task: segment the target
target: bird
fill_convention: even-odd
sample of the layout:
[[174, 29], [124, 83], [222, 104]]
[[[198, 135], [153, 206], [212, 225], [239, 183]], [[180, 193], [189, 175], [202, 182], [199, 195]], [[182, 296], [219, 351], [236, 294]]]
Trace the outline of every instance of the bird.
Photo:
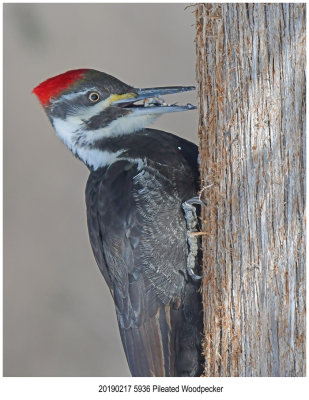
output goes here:
[[92, 69], [83, 68], [71, 70], [45, 80], [32, 90], [43, 107], [57, 135], [73, 154], [89, 168], [89, 175], [85, 192], [89, 238], [96, 262], [108, 286], [114, 302], [123, 347], [132, 376], [201, 376], [203, 369], [202, 349], [203, 317], [200, 284], [200, 256], [191, 232], [198, 224], [198, 206], [199, 174], [198, 146], [174, 134], [148, 127], [154, 119], [163, 114], [197, 109], [192, 105], [167, 104], [162, 96], [193, 90], [194, 86], [176, 86], [145, 88], [139, 89], [125, 83], [109, 74]]

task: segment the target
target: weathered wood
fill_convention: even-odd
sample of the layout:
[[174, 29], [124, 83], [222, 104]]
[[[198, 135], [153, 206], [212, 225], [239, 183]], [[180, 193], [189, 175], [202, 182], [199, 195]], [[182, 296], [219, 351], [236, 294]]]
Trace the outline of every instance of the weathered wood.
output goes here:
[[305, 4], [230, 4], [219, 4], [200, 4], [196, 6], [197, 79], [199, 88], [200, 108], [199, 126], [202, 184], [202, 194], [208, 205], [203, 210], [203, 231], [208, 232], [203, 237], [203, 289], [205, 336], [204, 348], [206, 376], [305, 376], [305, 230], [304, 221], [305, 183]]

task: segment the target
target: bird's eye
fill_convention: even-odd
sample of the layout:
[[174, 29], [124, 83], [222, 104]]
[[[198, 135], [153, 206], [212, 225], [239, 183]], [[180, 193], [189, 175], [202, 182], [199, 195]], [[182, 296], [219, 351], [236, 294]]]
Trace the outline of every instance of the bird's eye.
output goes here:
[[91, 92], [89, 95], [89, 97], [88, 97], [90, 101], [94, 103], [99, 101], [100, 97], [99, 93], [95, 92]]

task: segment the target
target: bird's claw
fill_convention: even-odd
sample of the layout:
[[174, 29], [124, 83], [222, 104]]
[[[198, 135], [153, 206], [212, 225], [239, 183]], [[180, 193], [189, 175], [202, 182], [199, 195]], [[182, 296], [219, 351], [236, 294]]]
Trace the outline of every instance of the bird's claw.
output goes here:
[[196, 208], [193, 204], [203, 204], [198, 197], [194, 197], [189, 199], [182, 204], [182, 208], [183, 208], [187, 226], [187, 241], [189, 250], [187, 260], [187, 274], [194, 280], [198, 280], [202, 278], [195, 274], [194, 271], [195, 264], [198, 251], [198, 240], [197, 235], [192, 235], [192, 233], [197, 232], [197, 228], [198, 220], [196, 212]]
[[196, 275], [193, 270], [192, 268], [188, 267], [187, 266], [187, 271], [189, 276], [194, 280], [200, 280], [201, 278], [201, 276], [200, 275]]
[[190, 205], [202, 205], [206, 206], [207, 204], [203, 201], [201, 200], [199, 196], [194, 196], [196, 197], [192, 197], [184, 202]]

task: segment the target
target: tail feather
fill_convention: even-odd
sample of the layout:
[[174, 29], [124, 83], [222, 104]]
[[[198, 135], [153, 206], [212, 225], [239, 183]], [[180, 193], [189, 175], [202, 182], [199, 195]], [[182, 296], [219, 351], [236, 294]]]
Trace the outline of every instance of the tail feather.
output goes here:
[[132, 376], [155, 376], [159, 377], [186, 376], [200, 376], [202, 372], [201, 342], [202, 338], [202, 305], [199, 293], [195, 284], [187, 283], [184, 290], [184, 296], [173, 304], [165, 305], [161, 303], [158, 307], [157, 311], [153, 316], [146, 319], [139, 326], [133, 325], [128, 328], [120, 327], [121, 337]]

